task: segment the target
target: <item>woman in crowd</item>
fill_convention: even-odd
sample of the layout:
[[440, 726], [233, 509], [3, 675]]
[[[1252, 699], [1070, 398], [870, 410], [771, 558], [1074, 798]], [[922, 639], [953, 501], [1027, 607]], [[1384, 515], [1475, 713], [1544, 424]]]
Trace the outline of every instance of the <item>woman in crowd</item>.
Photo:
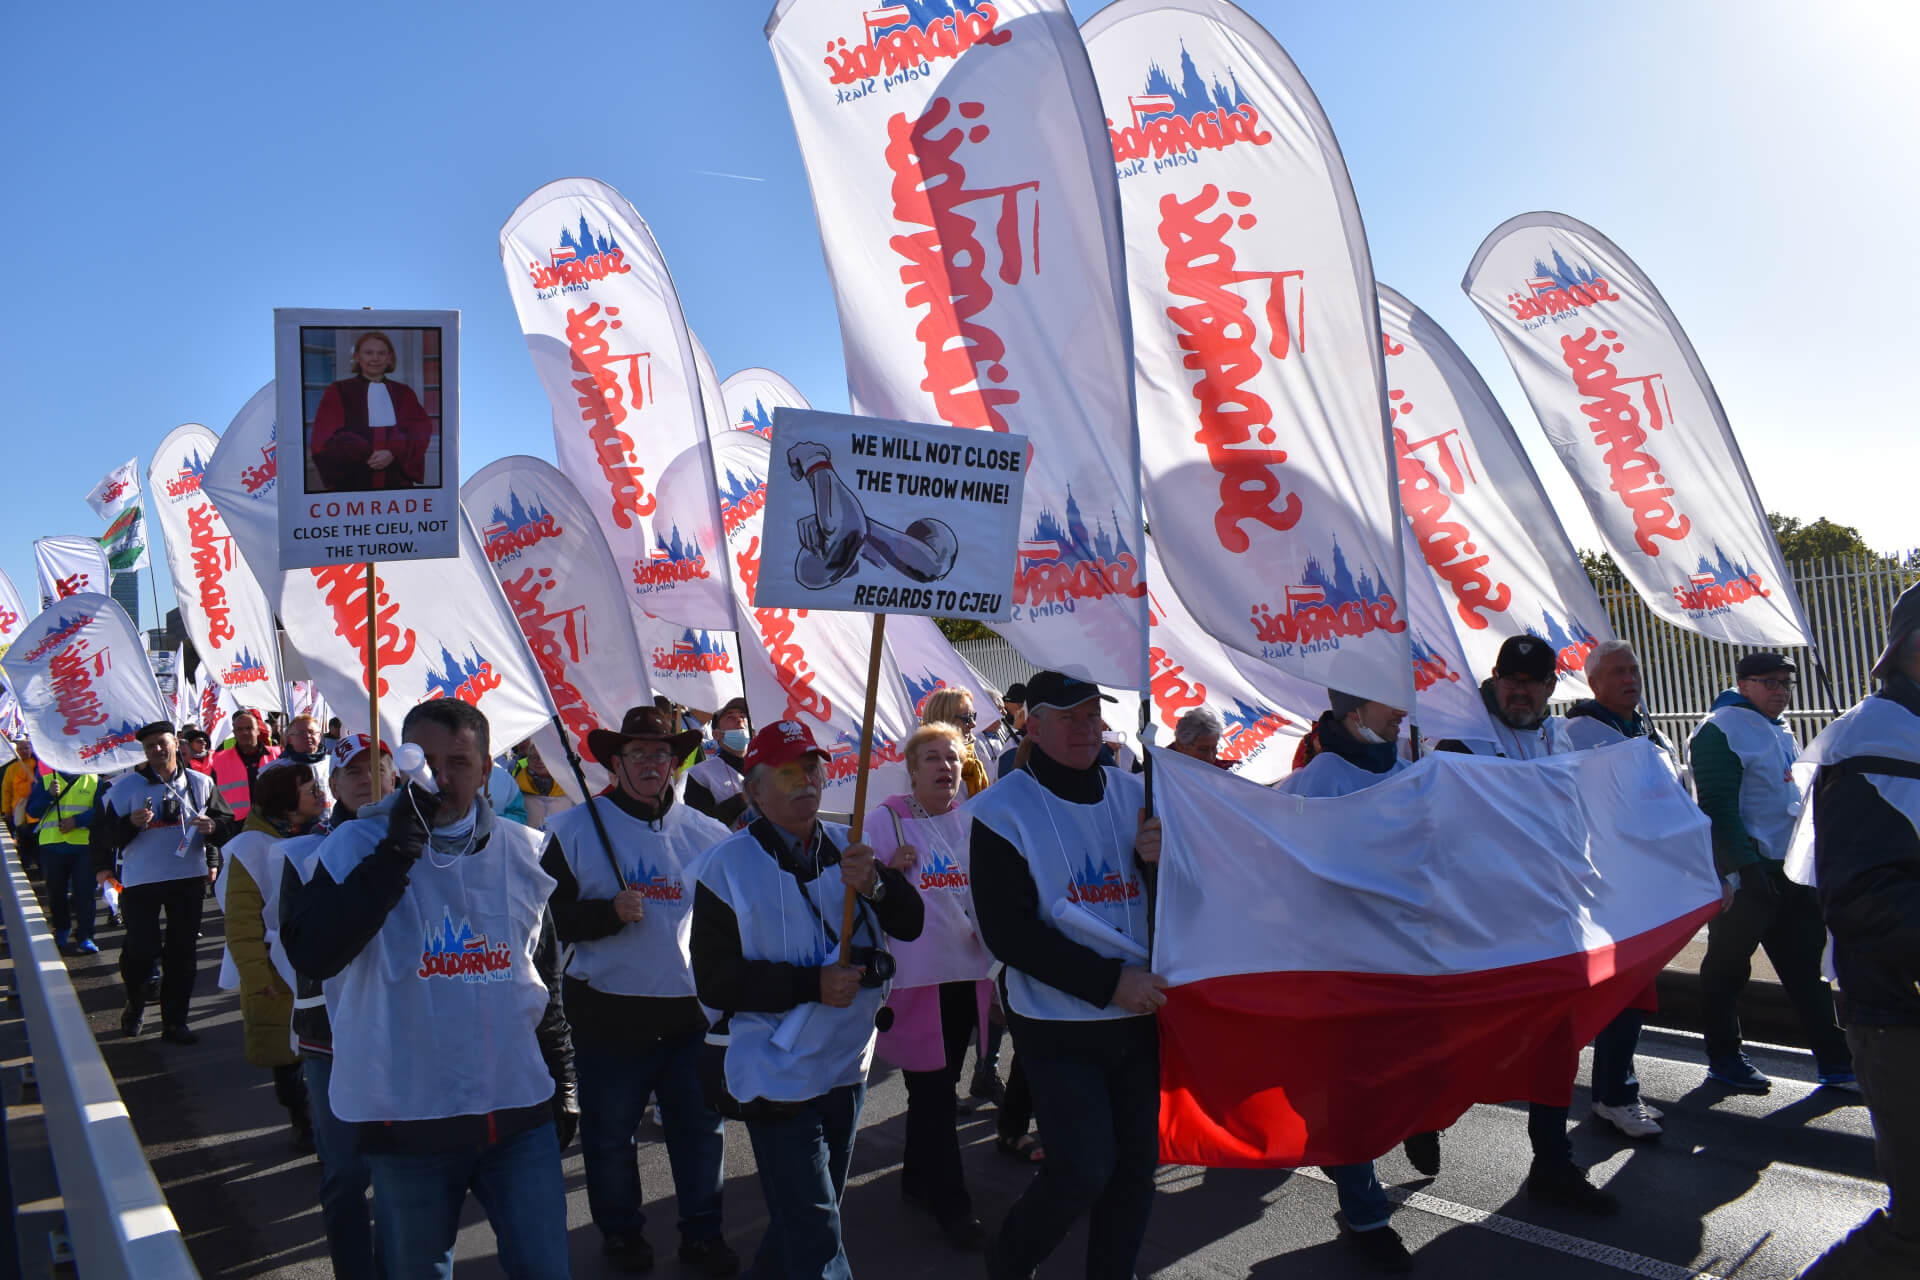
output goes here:
[[894, 944], [897, 970], [889, 1004], [895, 1020], [878, 1038], [877, 1052], [903, 1070], [908, 1096], [901, 1194], [932, 1212], [949, 1241], [962, 1249], [979, 1249], [985, 1236], [964, 1184], [955, 1118], [956, 1088], [967, 1045], [985, 1021], [990, 992], [988, 957], [973, 920], [967, 872], [969, 821], [957, 806], [966, 756], [960, 733], [949, 723], [927, 723], [910, 735], [904, 749], [910, 791], [887, 799], [868, 816], [864, 830], [877, 858], [905, 875], [920, 892], [925, 908], [925, 927], [916, 940]]
[[315, 832], [325, 814], [325, 800], [312, 766], [296, 762], [277, 762], [264, 769], [254, 785], [254, 802], [241, 832], [225, 845], [225, 864], [220, 885], [232, 976], [223, 967], [222, 987], [235, 977], [240, 991], [245, 1050], [249, 1064], [272, 1069], [276, 1097], [289, 1112], [296, 1148], [309, 1154], [314, 1150], [312, 1120], [299, 1059], [290, 1035], [294, 1001], [293, 972], [278, 944], [280, 861], [273, 849], [281, 841]]
[[956, 688], [942, 688], [929, 695], [922, 711], [922, 723], [928, 725], [945, 723], [956, 729], [963, 754], [962, 769], [963, 801], [985, 789], [991, 780], [985, 765], [978, 757], [974, 736], [977, 719], [971, 694], [967, 690]]

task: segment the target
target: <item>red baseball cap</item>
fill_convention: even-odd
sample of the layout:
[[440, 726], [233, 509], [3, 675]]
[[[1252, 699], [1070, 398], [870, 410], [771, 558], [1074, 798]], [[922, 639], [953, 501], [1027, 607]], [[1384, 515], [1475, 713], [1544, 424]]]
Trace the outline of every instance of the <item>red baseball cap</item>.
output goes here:
[[[329, 753], [334, 768], [344, 769], [351, 761], [370, 747], [374, 741], [368, 734], [349, 734], [339, 739]], [[391, 752], [387, 744], [381, 742], [378, 747], [382, 753], [391, 756]]]
[[758, 765], [779, 766], [810, 755], [825, 759], [829, 754], [818, 746], [809, 728], [802, 721], [780, 720], [761, 729], [749, 743], [744, 759], [744, 767], [749, 771]]

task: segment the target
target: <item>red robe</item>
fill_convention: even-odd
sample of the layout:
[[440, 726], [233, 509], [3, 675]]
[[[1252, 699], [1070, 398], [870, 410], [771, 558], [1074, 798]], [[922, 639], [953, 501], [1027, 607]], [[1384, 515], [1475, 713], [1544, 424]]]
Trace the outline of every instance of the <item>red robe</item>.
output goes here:
[[[384, 380], [397, 422], [391, 427], [375, 428], [368, 426], [368, 380], [357, 375], [328, 385], [316, 410], [311, 439], [311, 454], [329, 492], [357, 492], [414, 488], [423, 483], [426, 452], [435, 428], [412, 389], [390, 378]], [[381, 449], [391, 450], [395, 462], [377, 472], [366, 466], [367, 457]]]

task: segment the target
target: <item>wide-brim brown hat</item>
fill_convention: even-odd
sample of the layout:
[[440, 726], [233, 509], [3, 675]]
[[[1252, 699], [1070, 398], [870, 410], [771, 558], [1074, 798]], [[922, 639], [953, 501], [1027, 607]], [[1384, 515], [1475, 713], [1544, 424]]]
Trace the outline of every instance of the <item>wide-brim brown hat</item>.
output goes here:
[[602, 729], [592, 730], [587, 737], [587, 746], [591, 755], [610, 771], [613, 767], [612, 760], [629, 743], [639, 741], [657, 741], [667, 743], [676, 764], [701, 745], [702, 736], [698, 730], [687, 729], [675, 730], [673, 718], [668, 713], [650, 705], [633, 707], [626, 712], [619, 732]]

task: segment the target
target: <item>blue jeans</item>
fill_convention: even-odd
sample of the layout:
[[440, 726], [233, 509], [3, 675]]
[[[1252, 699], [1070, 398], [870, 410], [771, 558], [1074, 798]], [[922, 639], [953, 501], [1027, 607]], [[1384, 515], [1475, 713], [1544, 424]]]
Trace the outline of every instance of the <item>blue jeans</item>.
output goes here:
[[556, 1129], [550, 1120], [479, 1151], [431, 1154], [369, 1153], [364, 1156], [372, 1174], [375, 1210], [388, 1275], [395, 1280], [452, 1280], [453, 1252], [461, 1211], [469, 1189], [478, 1198], [495, 1233], [498, 1262], [510, 1280], [569, 1280], [565, 1189]]
[[57, 936], [71, 935], [71, 942], [91, 940], [95, 932], [97, 883], [87, 844], [49, 843], [41, 844], [41, 863], [49, 898], [49, 919]]
[[1391, 1204], [1377, 1176], [1372, 1162], [1357, 1164], [1323, 1167], [1322, 1171], [1330, 1177], [1336, 1188], [1341, 1213], [1350, 1229], [1357, 1231], [1376, 1229], [1386, 1225], [1391, 1212]]
[[645, 1224], [635, 1135], [650, 1093], [658, 1098], [680, 1217], [679, 1230], [683, 1243], [720, 1237], [725, 1120], [707, 1105], [696, 1069], [705, 1032], [697, 1032], [636, 1050], [603, 1048], [576, 1042], [575, 1060], [581, 1110], [580, 1130], [590, 1211], [594, 1224], [607, 1236], [640, 1232]]
[[371, 1184], [371, 1173], [359, 1152], [353, 1126], [333, 1115], [328, 1099], [332, 1058], [330, 1054], [309, 1054], [302, 1059], [309, 1097], [315, 1147], [322, 1170], [320, 1202], [334, 1275], [339, 1280], [381, 1280], [385, 1275], [384, 1261], [379, 1254], [366, 1196]]
[[850, 1280], [851, 1273], [842, 1242], [840, 1206], [867, 1086], [862, 1083], [842, 1086], [801, 1105], [797, 1115], [777, 1121], [746, 1122], [770, 1222], [748, 1274], [756, 1280], [785, 1276], [792, 1280]]
[[1023, 1276], [1031, 1274], [1056, 1248], [1082, 1215], [1088, 1217], [1086, 1276], [1131, 1277], [1144, 1236], [1155, 1193], [1154, 1176], [1159, 1160], [1159, 1039], [1154, 1018], [1135, 1018], [1086, 1024], [1086, 1050], [1063, 1052], [1051, 1036], [1038, 1042], [1023, 1035], [1018, 1022], [1012, 1028], [1017, 1061], [1022, 1063], [1031, 1089], [1036, 1122], [1047, 1157], [1020, 1200], [1013, 1205], [990, 1248], [997, 1270]]
[[1624, 1010], [1597, 1035], [1592, 1043], [1592, 1095], [1594, 1100], [1608, 1106], [1628, 1106], [1640, 1100], [1639, 1082], [1634, 1069], [1634, 1058], [1644, 1018], [1643, 1010], [1629, 1008]]

